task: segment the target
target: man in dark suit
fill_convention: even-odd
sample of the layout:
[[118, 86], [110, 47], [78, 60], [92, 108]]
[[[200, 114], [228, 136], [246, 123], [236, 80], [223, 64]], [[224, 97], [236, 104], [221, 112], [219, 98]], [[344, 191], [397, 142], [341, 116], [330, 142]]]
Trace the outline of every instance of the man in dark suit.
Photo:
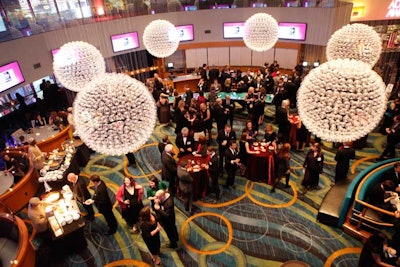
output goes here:
[[224, 69], [221, 73], [219, 80], [219, 83], [222, 85], [224, 85], [226, 79], [231, 77], [230, 73], [230, 69], [229, 65], [226, 65], [224, 68]]
[[223, 100], [221, 98], [217, 98], [216, 102], [214, 106], [213, 111], [214, 120], [216, 121], [217, 125], [217, 130], [220, 131], [223, 129], [226, 124], [228, 117], [228, 112], [225, 108], [223, 104]]
[[237, 146], [236, 141], [230, 141], [229, 146], [229, 147], [225, 152], [225, 156], [224, 154], [225, 160], [225, 168], [227, 172], [227, 178], [225, 187], [228, 188], [230, 186], [235, 189], [235, 183], [234, 185], [236, 171], [238, 167], [240, 164], [240, 160], [238, 156]]
[[394, 167], [390, 169], [383, 174], [381, 181], [389, 180], [393, 181], [394, 184], [397, 192], [400, 192], [400, 162], [396, 162], [393, 166]]
[[287, 100], [283, 100], [281, 106], [277, 109], [276, 118], [276, 122], [278, 125], [278, 133], [282, 134], [284, 142], [288, 142], [290, 132], [291, 124], [288, 117], [289, 101]]
[[183, 161], [180, 165], [181, 165], [177, 170], [177, 175], [179, 183], [179, 188], [182, 193], [184, 197], [184, 202], [185, 210], [192, 214], [193, 200], [193, 178], [189, 172], [193, 169], [192, 168], [188, 166], [187, 161]]
[[175, 160], [173, 157], [173, 148], [172, 144], [167, 144], [165, 147], [161, 157], [162, 165], [162, 180], [164, 181], [168, 181], [169, 185], [168, 189], [170, 194], [175, 195], [176, 191], [176, 183], [177, 169], [177, 165]]
[[214, 82], [214, 80], [219, 78], [220, 73], [218, 68], [214, 65], [213, 65], [209, 71], [209, 79], [210, 83]]
[[398, 142], [399, 144], [400, 138], [400, 115], [394, 117], [394, 122], [390, 128], [386, 128], [387, 136], [387, 142], [385, 150], [384, 150], [379, 158], [379, 160], [381, 160], [385, 157], [387, 156], [391, 158], [395, 158], [395, 149]]
[[227, 117], [229, 120], [231, 127], [233, 127], [233, 120], [234, 116], [235, 104], [233, 100], [231, 100], [231, 98], [229, 94], [226, 94], [225, 99], [223, 101], [223, 105], [227, 113]]
[[91, 221], [94, 220], [94, 211], [92, 206], [90, 205], [85, 204], [86, 199], [87, 200], [92, 198], [87, 188], [87, 184], [83, 178], [78, 176], [74, 173], [70, 173], [67, 175], [67, 179], [72, 185], [72, 191], [77, 201], [81, 203], [84, 208], [87, 212], [87, 217], [86, 215], [87, 220]]
[[177, 242], [179, 238], [176, 226], [176, 218], [174, 208], [174, 200], [173, 196], [163, 190], [158, 190], [155, 195], [155, 203], [154, 207], [157, 219], [164, 229], [170, 241], [170, 244], [166, 244], [168, 248], [177, 248]]
[[185, 96], [186, 94], [185, 100], [185, 104], [188, 106], [190, 106], [191, 101], [193, 97], [193, 92], [189, 87], [185, 87]]
[[161, 142], [158, 143], [158, 149], [160, 153], [161, 155], [162, 153], [163, 152], [166, 145], [172, 143], [169, 141], [169, 137], [170, 136], [166, 135], [162, 138]]
[[335, 161], [337, 162], [335, 170], [335, 183], [336, 183], [341, 180], [345, 180], [347, 177], [351, 159], [355, 159], [355, 152], [354, 148], [351, 147], [351, 142], [346, 142], [343, 144], [343, 148], [339, 149], [336, 154], [335, 157]]
[[236, 139], [236, 135], [235, 131], [233, 131], [230, 125], [225, 125], [224, 129], [218, 132], [217, 141], [217, 142], [219, 146], [219, 167], [220, 175], [224, 174], [223, 173], [223, 167], [225, 151], [228, 149], [230, 140], [231, 141], [235, 141]]
[[183, 127], [185, 128], [182, 128], [181, 133], [177, 135], [175, 143], [179, 150], [178, 158], [188, 154], [191, 154], [193, 151], [195, 143], [193, 136], [189, 135], [189, 131], [187, 127]]
[[200, 70], [200, 75], [203, 80], [206, 81], [208, 80], [207, 73], [207, 64], [204, 63], [202, 66], [202, 68]]
[[220, 171], [219, 164], [219, 160], [214, 147], [208, 145], [207, 150], [207, 154], [209, 155], [210, 159], [208, 163], [209, 164], [204, 167], [208, 168], [208, 172], [211, 180], [211, 185], [210, 192], [215, 194], [216, 196], [216, 200], [215, 202], [219, 201], [220, 193], [219, 183], [218, 180]]
[[246, 90], [250, 87], [253, 81], [253, 76], [251, 75], [251, 71], [249, 68], [246, 73], [242, 78], [243, 83], [244, 81], [244, 85], [246, 89]]
[[117, 230], [118, 224], [112, 210], [113, 208], [113, 204], [110, 199], [108, 193], [107, 187], [105, 183], [102, 181], [98, 175], [92, 175], [89, 179], [93, 182], [95, 189], [95, 193], [93, 196], [94, 203], [101, 214], [103, 214], [109, 228], [109, 230], [104, 234], [109, 235], [110, 235], [114, 234]]

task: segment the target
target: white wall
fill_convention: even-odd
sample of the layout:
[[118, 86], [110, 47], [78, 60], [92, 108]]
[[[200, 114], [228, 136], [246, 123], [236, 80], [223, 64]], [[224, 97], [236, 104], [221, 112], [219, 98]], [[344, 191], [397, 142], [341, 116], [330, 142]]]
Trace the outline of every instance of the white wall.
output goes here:
[[[123, 33], [131, 31], [138, 31], [140, 42], [140, 50], [144, 49], [142, 41], [142, 36], [145, 26], [154, 19], [166, 19], [176, 25], [194, 24], [195, 40], [191, 43], [220, 42], [230, 42], [223, 39], [222, 26], [223, 22], [244, 21], [253, 14], [260, 12], [266, 12], [272, 15], [277, 21], [296, 22], [304, 22], [308, 25], [306, 41], [300, 43], [318, 45], [326, 45], [331, 34], [339, 27], [348, 24], [350, 17], [343, 16], [348, 11], [350, 4], [343, 7], [333, 8], [247, 8], [212, 10], [202, 10], [190, 12], [182, 12], [159, 14], [99, 22], [45, 33], [7, 42], [0, 43], [1, 58], [0, 65], [16, 60], [19, 61], [26, 80], [26, 84], [52, 73], [52, 59], [51, 50], [57, 48], [70, 41], [86, 41], [99, 48], [102, 54], [106, 59], [117, 54], [112, 51], [110, 36], [114, 34]], [[187, 67], [197, 67], [209, 60], [208, 64], [225, 65], [228, 60], [236, 61], [236, 55], [231, 52], [239, 51], [240, 62], [247, 62], [249, 52], [242, 49], [232, 48], [230, 52], [228, 48], [202, 50], [194, 55], [190, 52], [186, 52], [187, 60], [191, 56], [195, 57], [196, 66]], [[260, 61], [256, 54], [252, 52], [252, 64], [266, 62], [272, 62], [270, 51], [264, 54], [266, 58]], [[41, 63], [41, 68], [36, 69], [32, 66], [37, 63]], [[209, 52], [216, 56], [211, 58], [203, 52]], [[211, 30], [210, 34], [205, 33], [205, 30]]]

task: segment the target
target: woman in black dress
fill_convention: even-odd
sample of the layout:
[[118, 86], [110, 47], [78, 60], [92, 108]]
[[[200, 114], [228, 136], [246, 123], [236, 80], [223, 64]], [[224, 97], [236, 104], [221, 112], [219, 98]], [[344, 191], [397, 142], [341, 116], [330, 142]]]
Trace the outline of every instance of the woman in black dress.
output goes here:
[[322, 152], [321, 153], [321, 148], [319, 143], [314, 143], [307, 154], [303, 165], [304, 171], [304, 178], [302, 182], [302, 184], [305, 188], [306, 189], [316, 189], [318, 188], [319, 178], [320, 173], [322, 173], [323, 169], [324, 156]]
[[160, 124], [169, 124], [171, 120], [171, 113], [168, 100], [168, 95], [161, 93], [160, 97], [156, 104], [157, 106], [157, 111], [158, 117]]
[[150, 207], [146, 206], [140, 212], [140, 226], [142, 237], [152, 255], [152, 259], [155, 265], [160, 265], [161, 263], [159, 256], [160, 250], [160, 235], [159, 233], [161, 229], [161, 225], [157, 221], [155, 216], [151, 212]]
[[275, 166], [276, 173], [275, 176], [275, 180], [273, 186], [271, 190], [271, 193], [275, 192], [275, 189], [277, 185], [282, 177], [285, 177], [285, 188], [289, 188], [290, 170], [291, 172], [290, 163], [290, 149], [291, 147], [289, 143], [284, 143], [281, 149], [279, 149], [276, 157]]
[[208, 132], [208, 142], [211, 142], [212, 140], [212, 132], [211, 134], [212, 126], [212, 119], [210, 110], [208, 109], [206, 104], [205, 103], [201, 103], [203, 104], [200, 104], [200, 115], [204, 125], [204, 130], [205, 136]]
[[142, 198], [143, 190], [142, 186], [135, 182], [135, 180], [131, 177], [124, 177], [124, 183], [119, 189], [116, 194], [116, 198], [120, 205], [122, 210], [122, 215], [128, 225], [132, 228], [131, 231], [133, 234], [138, 232], [136, 225], [138, 221], [139, 217], [139, 212], [143, 207]]
[[175, 111], [175, 123], [176, 121], [175, 133], [177, 134], [181, 133], [182, 128], [187, 127], [189, 127], [189, 122], [186, 117], [187, 109], [185, 109], [185, 104], [184, 100], [180, 100], [178, 104], [177, 110], [176, 108]]
[[240, 166], [240, 171], [242, 176], [246, 176], [246, 169], [248, 161], [248, 155], [251, 154], [258, 154], [261, 152], [257, 151], [251, 151], [250, 149], [250, 145], [248, 139], [248, 135], [246, 132], [242, 133], [242, 134], [240, 138], [239, 145], [239, 151], [238, 156], [240, 160], [241, 165]]

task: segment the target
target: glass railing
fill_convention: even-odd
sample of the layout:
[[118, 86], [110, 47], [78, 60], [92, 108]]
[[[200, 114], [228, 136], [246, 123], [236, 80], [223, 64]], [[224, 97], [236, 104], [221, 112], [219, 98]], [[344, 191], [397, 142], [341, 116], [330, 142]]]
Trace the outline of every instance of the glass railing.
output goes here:
[[327, 8], [336, 7], [342, 3], [337, 0], [119, 0], [111, 1], [67, 0], [45, 0], [41, 1], [27, 0], [2, 1], [0, 7], [0, 42], [7, 41], [49, 31], [102, 21], [145, 15], [173, 12], [192, 12], [197, 10], [212, 9], [238, 8], [299, 7], [304, 7], [308, 8], [319, 7]]

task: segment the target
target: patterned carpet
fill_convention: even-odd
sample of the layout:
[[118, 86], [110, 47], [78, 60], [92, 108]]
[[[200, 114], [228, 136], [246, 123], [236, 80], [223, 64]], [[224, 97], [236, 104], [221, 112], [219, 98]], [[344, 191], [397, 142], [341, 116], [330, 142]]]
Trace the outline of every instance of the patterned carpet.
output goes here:
[[[314, 267], [327, 266], [346, 267], [357, 266], [359, 253], [360, 242], [349, 236], [339, 229], [324, 225], [316, 221], [318, 209], [325, 195], [329, 191], [334, 172], [335, 164], [334, 160], [335, 150], [330, 143], [324, 143], [325, 167], [320, 180], [320, 190], [301, 193], [301, 168], [306, 152], [292, 152], [291, 166], [296, 170], [291, 176], [291, 188], [284, 188], [283, 184], [279, 185], [275, 194], [269, 193], [270, 185], [250, 182], [240, 176], [236, 177], [236, 190], [222, 188], [222, 199], [216, 204], [211, 204], [209, 197], [195, 203], [196, 213], [192, 217], [184, 211], [183, 204], [179, 199], [175, 199], [178, 230], [181, 234], [178, 249], [172, 250], [164, 246], [169, 242], [164, 231], [161, 235], [162, 240], [161, 257], [163, 266], [267, 266], [271, 267], [280, 266], [284, 261], [295, 260], [303, 261]], [[86, 249], [77, 254], [69, 254], [48, 245], [37, 236], [33, 240], [37, 250], [37, 266], [102, 266], [121, 259], [135, 259], [141, 262], [135, 266], [152, 266], [151, 257], [140, 235], [131, 233], [122, 218], [118, 206], [113, 210], [121, 226], [113, 237], [101, 234], [107, 229], [103, 216], [98, 215], [95, 221], [85, 226], [85, 236], [89, 245]], [[160, 179], [161, 164], [157, 144], [163, 135], [168, 134], [171, 140], [175, 139], [174, 128], [158, 125], [145, 146], [135, 152], [138, 168], [128, 166], [127, 158], [93, 154], [89, 163], [81, 172], [88, 175], [96, 173], [106, 182], [110, 190], [110, 195], [115, 201], [115, 194], [126, 172], [132, 174], [139, 183], [147, 187], [149, 178], [154, 175]], [[356, 173], [374, 162], [368, 158], [378, 155], [386, 138], [378, 134], [370, 134], [367, 147], [357, 151], [357, 158], [351, 166]], [[242, 114], [234, 123], [234, 130], [240, 133], [245, 121]], [[224, 178], [220, 178], [220, 184], [224, 184]], [[26, 218], [23, 212], [20, 216]], [[145, 204], [150, 204], [146, 199]]]

